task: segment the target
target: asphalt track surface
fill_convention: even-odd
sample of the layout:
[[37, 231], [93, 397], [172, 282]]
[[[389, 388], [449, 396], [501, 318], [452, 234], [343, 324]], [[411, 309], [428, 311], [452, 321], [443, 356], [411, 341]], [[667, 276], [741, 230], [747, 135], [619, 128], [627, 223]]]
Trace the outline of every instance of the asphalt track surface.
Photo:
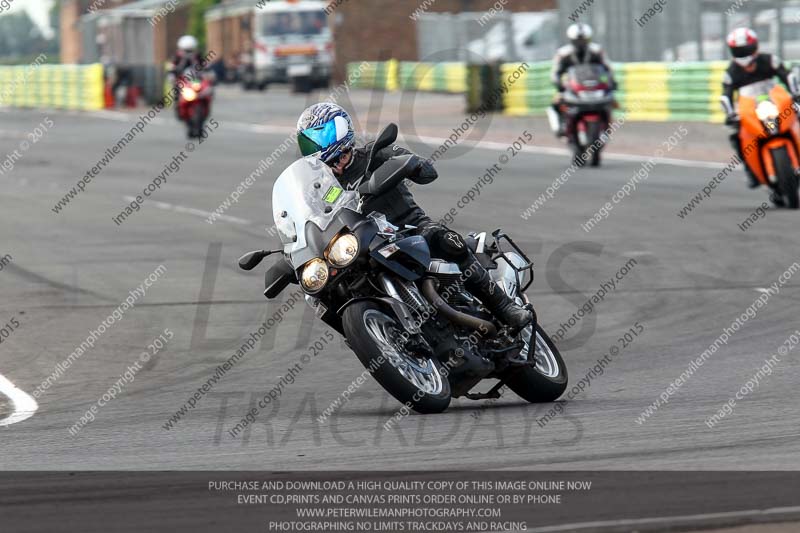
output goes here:
[[[738, 227], [767, 197], [745, 189], [743, 172], [735, 172], [683, 220], [676, 214], [728, 162], [724, 145], [700, 162], [663, 162], [590, 233], [580, 227], [637, 172], [648, 157], [608, 157], [601, 169], [581, 169], [527, 221], [520, 216], [570, 164], [567, 156], [533, 148], [513, 157], [479, 196], [460, 211], [452, 227], [462, 232], [503, 228], [528, 250], [536, 265], [536, 280], [529, 292], [545, 329], [553, 333], [631, 258], [637, 262], [593, 310], [569, 330], [560, 344], [574, 385], [638, 322], [645, 330], [583, 391], [559, 406], [565, 411], [542, 427], [535, 422], [555, 406], [531, 406], [508, 393], [490, 406], [460, 398], [443, 415], [406, 417], [389, 432], [382, 428], [400, 406], [370, 380], [325, 423], [317, 418], [364, 369], [338, 339], [326, 345], [245, 431], [234, 438], [229, 432], [327, 330], [300, 304], [169, 430], [164, 425], [279, 305], [265, 303], [262, 270], [239, 272], [235, 259], [245, 251], [277, 244], [264, 229], [271, 224], [270, 191], [276, 177], [294, 158], [293, 148], [273, 166], [213, 225], [205, 219], [268, 154], [285, 140], [291, 123], [308, 101], [279, 90], [262, 94], [223, 90], [213, 114], [220, 127], [188, 154], [183, 130], [168, 109], [128, 146], [58, 215], [50, 209], [135, 122], [135, 116], [117, 112], [88, 114], [5, 109], [0, 116], [0, 154], [11, 154], [46, 117], [54, 124], [1, 178], [0, 255], [14, 258], [0, 272], [0, 325], [15, 317], [21, 325], [0, 345], [0, 374], [28, 395], [161, 264], [167, 269], [147, 293], [41, 396], [33, 416], [2, 428], [2, 470], [525, 470], [797, 470], [800, 450], [797, 378], [799, 348], [784, 355], [771, 373], [712, 429], [703, 423], [733, 397], [799, 326], [800, 275], [796, 274], [643, 424], [636, 418], [782, 274], [800, 259], [798, 213], [771, 210], [745, 233]], [[531, 126], [537, 145], [544, 128], [524, 119], [512, 119], [500, 130], [488, 130], [493, 143], [459, 149], [458, 156], [437, 163], [441, 178], [415, 193], [419, 202], [435, 219], [447, 212], [505, 152], [504, 148]], [[175, 336], [74, 437], [68, 431], [166, 328]], [[111, 221], [182, 150], [189, 156], [178, 171], [120, 227]], [[626, 134], [659, 145], [658, 133], [672, 130], [631, 123]], [[451, 126], [430, 118], [421, 129], [429, 136], [446, 137], [463, 117], [453, 117]], [[357, 99], [358, 115], [371, 130], [394, 117], [369, 115], [366, 97]], [[15, 404], [0, 393], [0, 419], [15, 412]], [[704, 136], [707, 126], [686, 125], [689, 143]], [[424, 96], [420, 107], [439, 101]]]

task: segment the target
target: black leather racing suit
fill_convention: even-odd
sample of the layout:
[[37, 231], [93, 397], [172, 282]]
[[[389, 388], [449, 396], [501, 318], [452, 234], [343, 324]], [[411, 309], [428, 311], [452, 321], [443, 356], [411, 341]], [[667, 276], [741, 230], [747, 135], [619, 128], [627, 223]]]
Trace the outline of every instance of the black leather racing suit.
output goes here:
[[[480, 300], [505, 323], [519, 329], [534, 317], [528, 310], [516, 305], [492, 280], [485, 268], [481, 266], [461, 235], [433, 221], [416, 202], [405, 184], [400, 184], [393, 190], [381, 196], [368, 199], [363, 206], [363, 212], [367, 214], [375, 210], [387, 216], [388, 221], [402, 229], [407, 225], [417, 226], [415, 233], [422, 236], [428, 244], [433, 257], [457, 263], [463, 272], [469, 275], [465, 278], [465, 287]], [[372, 143], [363, 147], [354, 149], [351, 161], [338, 178], [343, 187], [347, 189], [356, 189], [360, 184], [365, 172]], [[438, 174], [432, 164], [420, 158], [421, 164], [414, 176], [410, 178], [414, 183], [429, 184], [437, 178]], [[412, 153], [407, 149], [394, 145], [377, 152], [372, 167], [377, 168], [391, 158]]]
[[192, 69], [194, 72], [199, 73], [203, 70], [203, 65], [199, 54], [195, 52], [190, 54], [176, 54], [176, 55], [171, 62], [170, 66], [169, 73], [176, 77], [179, 76], [188, 69]]
[[562, 82], [562, 76], [573, 66], [584, 64], [598, 64], [602, 65], [607, 69], [611, 82], [612, 88], [616, 88], [616, 83], [613, 76], [613, 70], [607, 60], [604, 52], [601, 46], [595, 43], [589, 43], [587, 47], [580, 49], [571, 44], [565, 45], [558, 50], [554, 58], [551, 73], [551, 80], [559, 92], [563, 92], [565, 89]]
[[[199, 54], [195, 52], [190, 54], [177, 54], [171, 62], [168, 72], [172, 77], [173, 83], [173, 93], [176, 99], [180, 91], [178, 87], [178, 79], [185, 71], [190, 69], [194, 74], [199, 74], [204, 70], [204, 66], [200, 58]], [[179, 118], [179, 107], [176, 102], [174, 106], [175, 115]]]
[[743, 87], [761, 81], [771, 79], [777, 76], [787, 89], [791, 90], [788, 79], [789, 73], [782, 61], [775, 55], [766, 53], [762, 53], [757, 55], [751, 68], [747, 69], [732, 61], [726, 71], [723, 80], [723, 95], [728, 97], [731, 103], [734, 103], [734, 92]]

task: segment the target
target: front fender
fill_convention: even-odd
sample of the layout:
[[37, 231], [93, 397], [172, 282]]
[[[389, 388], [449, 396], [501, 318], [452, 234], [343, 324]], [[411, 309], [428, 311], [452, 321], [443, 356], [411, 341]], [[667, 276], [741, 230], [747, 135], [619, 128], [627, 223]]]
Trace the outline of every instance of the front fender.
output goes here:
[[337, 315], [341, 316], [347, 307], [357, 302], [366, 301], [372, 301], [382, 306], [394, 314], [404, 328], [412, 334], [420, 333], [420, 328], [409, 308], [406, 304], [393, 298], [385, 297], [360, 297], [351, 299], [341, 306], [337, 311]]

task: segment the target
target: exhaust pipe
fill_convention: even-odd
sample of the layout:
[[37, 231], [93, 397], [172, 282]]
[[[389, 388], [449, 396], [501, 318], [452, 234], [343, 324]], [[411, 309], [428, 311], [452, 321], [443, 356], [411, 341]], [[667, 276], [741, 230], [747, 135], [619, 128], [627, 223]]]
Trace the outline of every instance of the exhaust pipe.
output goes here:
[[471, 329], [475, 330], [487, 337], [494, 337], [497, 333], [497, 329], [493, 323], [456, 310], [447, 304], [436, 291], [436, 283], [434, 279], [429, 277], [423, 280], [421, 287], [421, 291], [423, 295], [434, 308], [443, 316], [452, 323]]

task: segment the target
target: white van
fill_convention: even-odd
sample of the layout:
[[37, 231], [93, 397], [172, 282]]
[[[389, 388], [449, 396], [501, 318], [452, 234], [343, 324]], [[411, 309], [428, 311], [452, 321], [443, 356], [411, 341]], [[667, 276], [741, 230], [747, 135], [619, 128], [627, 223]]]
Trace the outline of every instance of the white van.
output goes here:
[[327, 3], [320, 1], [288, 2], [283, 1], [272, 1], [255, 10], [253, 33], [253, 61], [255, 84], [264, 89], [269, 83], [278, 82], [290, 83], [294, 91], [307, 92], [316, 87], [329, 85], [332, 73], [333, 55], [333, 39], [326, 12]]

